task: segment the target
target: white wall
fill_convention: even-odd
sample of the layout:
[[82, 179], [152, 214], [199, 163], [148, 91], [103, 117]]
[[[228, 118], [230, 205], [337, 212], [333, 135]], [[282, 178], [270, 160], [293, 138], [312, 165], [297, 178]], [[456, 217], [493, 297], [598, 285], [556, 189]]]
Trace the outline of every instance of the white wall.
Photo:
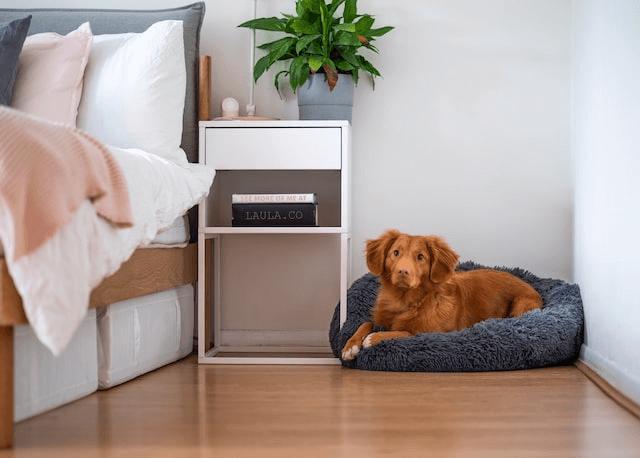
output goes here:
[[[360, 0], [360, 8], [375, 14], [382, 25], [396, 25], [396, 30], [378, 42], [382, 54], [371, 59], [385, 75], [373, 92], [365, 80], [357, 89], [354, 113], [353, 278], [366, 270], [362, 253], [365, 240], [392, 226], [415, 233], [435, 233], [445, 235], [463, 258], [485, 263], [523, 266], [540, 275], [567, 278], [571, 276], [571, 199], [569, 153], [569, 69], [571, 8], [569, 0], [428, 0]], [[202, 51], [214, 57], [214, 97], [217, 112], [222, 96], [236, 96], [245, 106], [249, 84], [249, 32], [234, 26], [251, 17], [251, 0], [210, 0], [202, 35]], [[186, 0], [1, 0], [2, 7], [66, 6], [70, 7], [157, 8], [184, 4]], [[259, 81], [256, 98], [259, 114], [288, 118], [298, 117], [294, 96], [282, 102], [274, 91], [270, 76]], [[293, 0], [260, 0], [259, 15], [272, 15], [292, 9]]]
[[575, 240], [574, 275], [581, 288], [585, 311], [586, 327], [583, 358], [618, 388], [640, 403], [640, 297], [638, 293], [640, 246], [640, 120], [640, 0], [619, 0], [612, 2], [593, 0], [574, 1], [573, 126], [572, 146], [575, 175]]

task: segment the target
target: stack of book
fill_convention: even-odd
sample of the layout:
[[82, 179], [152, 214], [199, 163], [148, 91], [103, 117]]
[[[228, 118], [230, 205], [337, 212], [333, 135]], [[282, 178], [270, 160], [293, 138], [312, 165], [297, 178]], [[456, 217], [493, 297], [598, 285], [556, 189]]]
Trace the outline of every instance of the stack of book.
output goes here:
[[305, 194], [232, 194], [232, 226], [239, 227], [267, 227], [290, 226], [318, 226], [317, 198], [315, 193]]

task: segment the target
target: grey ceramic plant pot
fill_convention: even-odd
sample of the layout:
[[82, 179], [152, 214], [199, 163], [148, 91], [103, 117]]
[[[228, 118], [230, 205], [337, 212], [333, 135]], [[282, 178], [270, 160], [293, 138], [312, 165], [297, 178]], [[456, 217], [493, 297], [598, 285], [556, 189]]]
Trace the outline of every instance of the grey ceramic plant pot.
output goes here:
[[351, 75], [340, 74], [336, 85], [332, 91], [330, 91], [324, 75], [317, 73], [309, 76], [309, 78], [297, 91], [299, 110], [299, 119], [304, 120], [352, 120], [352, 116], [354, 85]]

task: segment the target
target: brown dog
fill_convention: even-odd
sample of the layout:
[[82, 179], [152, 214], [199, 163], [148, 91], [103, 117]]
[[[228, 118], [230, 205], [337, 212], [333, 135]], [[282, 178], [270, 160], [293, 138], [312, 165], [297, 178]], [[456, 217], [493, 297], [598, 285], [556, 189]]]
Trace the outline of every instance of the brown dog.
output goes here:
[[[435, 236], [412, 236], [391, 229], [377, 239], [368, 241], [366, 249], [367, 266], [372, 273], [380, 277], [381, 286], [372, 313], [372, 322], [363, 323], [342, 349], [342, 357], [345, 361], [354, 359], [362, 347], [367, 348], [385, 340], [408, 337], [419, 333], [454, 331], [469, 327], [475, 323], [490, 318], [516, 317], [542, 306], [542, 298], [529, 284], [508, 273], [489, 269], [481, 269], [465, 272], [454, 272], [459, 257], [442, 238]], [[375, 325], [385, 327], [388, 331], [370, 333]]]

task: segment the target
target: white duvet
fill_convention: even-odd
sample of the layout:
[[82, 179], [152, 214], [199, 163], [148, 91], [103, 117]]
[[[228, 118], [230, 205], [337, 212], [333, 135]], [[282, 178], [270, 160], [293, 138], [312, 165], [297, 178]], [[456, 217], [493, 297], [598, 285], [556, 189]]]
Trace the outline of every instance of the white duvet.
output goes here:
[[[131, 228], [118, 229], [97, 215], [92, 204], [88, 201], [84, 202], [75, 213], [71, 221], [52, 238], [32, 253], [14, 262], [7, 256], [14, 251], [9, 240], [4, 240], [7, 264], [15, 285], [23, 300], [23, 306], [30, 323], [41, 342], [57, 355], [65, 348], [87, 311], [90, 293], [103, 279], [118, 270], [119, 266], [130, 257], [137, 247], [149, 244], [160, 230], [171, 225], [176, 218], [184, 213], [208, 193], [214, 177], [214, 170], [198, 164], [177, 165], [159, 157], [139, 150], [108, 147], [121, 167], [127, 182], [134, 222]], [[7, 224], [5, 209], [0, 207], [0, 224]]]

